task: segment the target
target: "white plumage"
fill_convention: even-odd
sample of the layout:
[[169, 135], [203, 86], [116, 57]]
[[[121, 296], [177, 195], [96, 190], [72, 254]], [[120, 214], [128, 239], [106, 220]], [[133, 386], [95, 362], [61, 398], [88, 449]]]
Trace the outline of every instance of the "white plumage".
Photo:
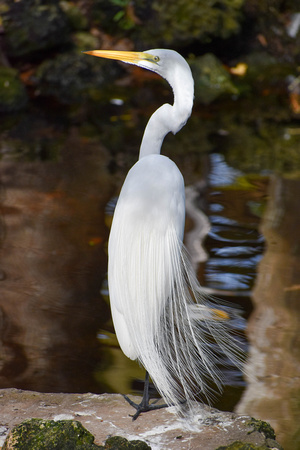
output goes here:
[[239, 365], [240, 350], [230, 332], [229, 312], [223, 312], [204, 296], [185, 251], [183, 244], [185, 213], [184, 180], [175, 163], [159, 153], [163, 140], [168, 132], [177, 133], [186, 122], [191, 113], [193, 102], [193, 78], [187, 62], [175, 51], [158, 49], [140, 53], [132, 52], [94, 51], [88, 53], [98, 56], [121, 60], [156, 72], [166, 79], [173, 88], [174, 105], [163, 104], [151, 117], [146, 127], [140, 151], [139, 161], [131, 168], [123, 185], [114, 214], [109, 241], [108, 281], [113, 321], [119, 343], [125, 355], [132, 359], [138, 359], [149, 373], [158, 390], [167, 403], [179, 407], [184, 400], [189, 404], [200, 393], [209, 398], [212, 393], [211, 378], [220, 389], [223, 376], [218, 368], [219, 358], [228, 359]]
[[174, 264], [179, 257], [184, 228], [185, 211], [183, 178], [176, 165], [167, 157], [160, 155], [149, 155], [138, 161], [129, 172], [122, 188], [115, 211], [109, 239], [109, 290], [113, 320], [119, 343], [124, 353], [131, 359], [139, 358], [153, 347], [153, 339], [157, 339], [159, 332], [159, 321], [172, 287], [174, 272]]

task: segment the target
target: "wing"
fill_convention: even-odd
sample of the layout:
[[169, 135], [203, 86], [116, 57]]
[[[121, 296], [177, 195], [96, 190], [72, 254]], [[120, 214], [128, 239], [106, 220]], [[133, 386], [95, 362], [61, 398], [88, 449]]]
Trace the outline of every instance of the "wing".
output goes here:
[[[109, 241], [109, 255], [108, 276], [111, 307], [115, 329], [119, 343], [124, 353], [131, 359], [136, 359], [145, 349], [157, 334], [162, 309], [172, 287], [173, 263], [179, 258], [184, 228], [185, 210], [183, 177], [175, 164], [167, 157], [160, 155], [150, 155], [139, 160], [129, 172], [123, 186], [115, 211]], [[145, 341], [142, 345], [141, 337], [146, 335]], [[173, 241], [177, 241], [177, 248], [174, 249]]]

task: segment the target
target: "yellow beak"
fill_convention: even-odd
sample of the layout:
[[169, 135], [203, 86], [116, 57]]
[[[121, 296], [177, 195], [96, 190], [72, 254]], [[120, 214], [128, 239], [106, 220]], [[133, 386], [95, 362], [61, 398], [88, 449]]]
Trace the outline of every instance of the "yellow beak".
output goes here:
[[136, 64], [141, 61], [144, 60], [152, 60], [153, 56], [149, 54], [142, 52], [120, 51], [102, 50], [92, 50], [94, 51], [89, 51], [83, 52], [90, 55], [104, 58], [109, 59], [118, 60], [129, 63]]

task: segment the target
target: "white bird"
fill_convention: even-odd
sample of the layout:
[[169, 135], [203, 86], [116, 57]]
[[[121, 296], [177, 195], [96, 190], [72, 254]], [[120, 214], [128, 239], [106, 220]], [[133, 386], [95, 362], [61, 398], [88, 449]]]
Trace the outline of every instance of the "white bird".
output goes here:
[[[149, 374], [157, 389], [168, 405], [174, 405], [180, 412], [183, 403], [189, 407], [199, 393], [209, 399], [214, 391], [210, 384], [211, 378], [220, 390], [223, 376], [218, 368], [221, 353], [236, 364], [240, 363], [240, 351], [235, 338], [230, 333], [229, 308], [222, 310], [204, 295], [194, 273], [183, 244], [185, 216], [185, 197], [183, 176], [174, 162], [160, 154], [162, 143], [167, 133], [176, 133], [184, 126], [192, 111], [194, 92], [194, 83], [189, 64], [175, 51], [163, 49], [153, 49], [143, 52], [111, 51], [97, 50], [86, 53], [96, 56], [123, 61], [155, 72], [165, 78], [172, 87], [174, 95], [174, 105], [165, 104], [155, 111], [146, 126], [137, 163], [130, 170], [125, 180], [115, 210], [109, 240], [108, 284], [113, 322], [120, 348], [128, 358], [139, 361], [146, 369], [144, 396], [140, 406], [128, 400], [137, 410], [134, 419], [142, 412], [155, 408], [148, 400]], [[218, 352], [214, 352], [211, 347], [218, 347]]]

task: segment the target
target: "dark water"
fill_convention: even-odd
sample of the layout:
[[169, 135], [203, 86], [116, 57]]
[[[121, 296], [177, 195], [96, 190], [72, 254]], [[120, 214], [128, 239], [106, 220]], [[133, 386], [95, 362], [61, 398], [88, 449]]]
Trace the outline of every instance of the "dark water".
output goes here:
[[[28, 153], [15, 156], [4, 140], [0, 170], [2, 191], [1, 212], [0, 309], [0, 388], [14, 387], [45, 392], [114, 392], [131, 393], [142, 392], [144, 370], [122, 354], [116, 341], [110, 316], [106, 277], [107, 263], [107, 242], [114, 201], [130, 165], [126, 159], [118, 161], [119, 171], [112, 170], [112, 156], [97, 140], [81, 138], [75, 127], [59, 140], [59, 152], [48, 140], [49, 131], [46, 126], [34, 153], [41, 152], [48, 157], [28, 157]], [[187, 215], [185, 240], [200, 282], [208, 292], [239, 306], [249, 327], [243, 330], [249, 342], [249, 376], [245, 381], [240, 373], [233, 373], [232, 381], [225, 386], [224, 394], [215, 402], [218, 408], [237, 411], [270, 421], [281, 438], [287, 441], [299, 422], [299, 409], [293, 406], [300, 393], [299, 380], [299, 305], [300, 279], [298, 210], [299, 180], [258, 173], [247, 175], [242, 170], [231, 167], [223, 153], [204, 153], [196, 169], [184, 164], [185, 154], [176, 159], [187, 181]]]

